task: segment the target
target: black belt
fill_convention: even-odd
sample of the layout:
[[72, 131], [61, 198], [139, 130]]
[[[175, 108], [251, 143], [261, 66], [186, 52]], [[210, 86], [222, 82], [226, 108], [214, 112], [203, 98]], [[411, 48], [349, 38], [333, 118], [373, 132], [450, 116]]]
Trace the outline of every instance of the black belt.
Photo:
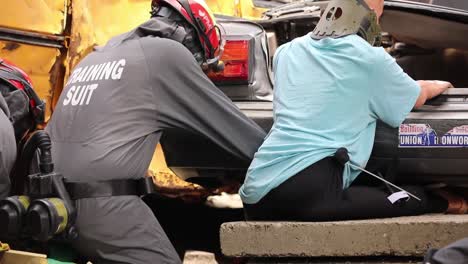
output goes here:
[[118, 196], [131, 195], [140, 196], [156, 192], [155, 191], [155, 188], [151, 177], [145, 177], [140, 179], [112, 180], [107, 181], [85, 182], [65, 182], [66, 188], [72, 200], [87, 198], [92, 198], [103, 197]]

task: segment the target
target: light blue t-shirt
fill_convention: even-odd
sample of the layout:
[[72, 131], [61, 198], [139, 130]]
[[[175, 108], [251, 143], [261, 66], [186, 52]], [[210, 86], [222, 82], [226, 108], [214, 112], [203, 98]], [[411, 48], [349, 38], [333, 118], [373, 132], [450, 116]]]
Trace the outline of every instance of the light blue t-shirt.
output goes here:
[[[320, 40], [314, 40], [308, 34], [281, 46], [276, 52], [273, 64], [275, 79], [274, 100], [273, 104], [274, 122], [272, 129], [257, 152], [248, 170], [245, 182], [239, 192], [244, 203], [255, 204], [271, 190], [310, 165], [328, 156], [332, 156], [339, 147], [347, 147], [352, 162], [363, 167], [367, 164], [373, 145], [377, 120], [381, 120], [393, 127], [398, 127], [414, 106], [420, 92], [420, 86], [403, 71], [391, 56], [382, 48], [373, 47], [357, 35], [352, 35], [337, 39], [327, 38]], [[347, 188], [360, 172], [346, 164], [343, 175], [343, 188]]]

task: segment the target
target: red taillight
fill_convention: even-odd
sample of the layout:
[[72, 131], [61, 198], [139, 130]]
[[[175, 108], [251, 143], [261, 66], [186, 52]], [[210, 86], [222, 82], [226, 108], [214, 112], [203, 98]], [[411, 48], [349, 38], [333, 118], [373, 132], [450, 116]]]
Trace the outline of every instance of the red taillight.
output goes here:
[[216, 83], [248, 83], [249, 79], [249, 40], [227, 40], [224, 47], [224, 51], [221, 57], [221, 60], [224, 64], [224, 70], [217, 72], [212, 71], [208, 73], [209, 78]]

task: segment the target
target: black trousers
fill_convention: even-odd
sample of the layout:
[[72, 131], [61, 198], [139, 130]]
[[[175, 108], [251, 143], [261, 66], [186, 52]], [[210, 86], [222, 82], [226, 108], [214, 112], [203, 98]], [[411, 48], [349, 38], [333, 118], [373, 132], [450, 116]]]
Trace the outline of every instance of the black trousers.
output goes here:
[[331, 156], [311, 165], [272, 190], [256, 204], [243, 204], [247, 220], [261, 220], [306, 221], [324, 221], [347, 220], [417, 215], [427, 213], [445, 212], [448, 205], [446, 200], [427, 193], [421, 186], [403, 186], [403, 188], [421, 198], [421, 202], [413, 198], [392, 205], [387, 198], [391, 193], [385, 188], [366, 186], [357, 186], [353, 185], [343, 191], [342, 180], [343, 167]]

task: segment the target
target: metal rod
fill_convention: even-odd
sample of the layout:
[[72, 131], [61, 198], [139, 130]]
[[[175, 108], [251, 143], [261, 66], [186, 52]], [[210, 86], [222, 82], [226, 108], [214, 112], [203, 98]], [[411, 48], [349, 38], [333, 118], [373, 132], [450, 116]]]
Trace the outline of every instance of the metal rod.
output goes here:
[[360, 167], [349, 162], [349, 165], [354, 168], [366, 173], [388, 184], [395, 188], [399, 189], [398, 190], [406, 192], [406, 193], [419, 201], [423, 201], [415, 195], [403, 189], [388, 181]]

